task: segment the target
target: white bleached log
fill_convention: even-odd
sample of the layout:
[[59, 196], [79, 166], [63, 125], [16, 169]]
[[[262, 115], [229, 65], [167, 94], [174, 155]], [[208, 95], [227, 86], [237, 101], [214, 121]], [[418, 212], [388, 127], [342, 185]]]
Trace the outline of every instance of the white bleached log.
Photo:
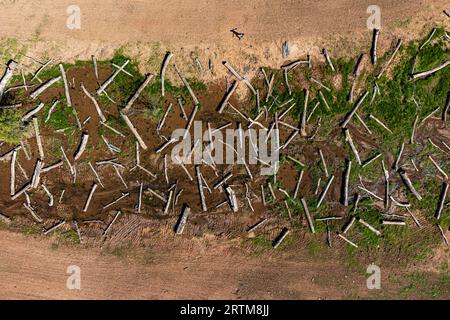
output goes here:
[[74, 155], [74, 159], [75, 161], [79, 159], [85, 151], [86, 149], [89, 137], [90, 136], [86, 133], [83, 133], [79, 146], [75, 154]]
[[142, 149], [147, 150], [147, 146], [140, 135], [139, 134], [129, 118], [125, 114], [121, 113], [121, 116], [125, 121], [130, 130], [133, 134], [139, 143]]
[[108, 204], [104, 206], [103, 205], [103, 209], [105, 209], [117, 203], [123, 199], [129, 196], [129, 193], [122, 193], [122, 195], [118, 198], [114, 200]]
[[230, 186], [225, 185], [224, 188], [230, 208], [234, 211], [232, 212], [238, 212], [239, 208], [235, 192]]
[[163, 127], [168, 116], [168, 115], [170, 112], [172, 108], [172, 103], [170, 103], [168, 107], [160, 121], [157, 127], [157, 132], [159, 132]]
[[43, 109], [45, 105], [44, 103], [40, 103], [37, 107], [31, 110], [24, 115], [21, 120], [22, 122], [26, 122], [27, 121], [31, 118], [41, 110]]
[[413, 79], [424, 78], [450, 65], [450, 59], [449, 59], [445, 61], [445, 62], [438, 66], [429, 70], [412, 74], [411, 77]]
[[420, 201], [422, 200], [422, 198], [421, 196], [414, 187], [408, 175], [404, 169], [402, 168], [401, 167], [398, 171], [402, 179], [402, 180], [412, 194]]
[[18, 64], [14, 60], [10, 60], [7, 64], [7, 66], [4, 74], [0, 81], [0, 100], [2, 99], [4, 92], [7, 86], [11, 80], [15, 71], [17, 68]]
[[324, 168], [324, 172], [327, 178], [329, 178], [329, 175], [326, 163], [322, 150], [319, 147], [319, 153], [323, 167]]
[[376, 235], [380, 236], [381, 234], [381, 232], [379, 231], [364, 220], [360, 218], [359, 218], [356, 220], [366, 227], [371, 231], [375, 233]]
[[374, 66], [377, 62], [377, 47], [378, 39], [380, 31], [379, 29], [373, 29], [373, 34], [371, 52], [371, 61]]
[[182, 234], [184, 230], [188, 218], [191, 212], [190, 206], [184, 205], [182, 211], [182, 212], [177, 223], [175, 227], [175, 233], [178, 235]]
[[32, 207], [31, 208], [28, 204], [24, 203], [23, 204], [23, 205], [29, 212], [32, 216], [38, 223], [42, 223], [43, 221], [43, 219], [38, 215], [37, 214]]
[[436, 220], [440, 220], [444, 206], [445, 202], [449, 187], [449, 184], [445, 182], [444, 182], [442, 186], [442, 190], [439, 198], [438, 205], [435, 215]]
[[33, 93], [30, 94], [30, 96], [33, 100], [35, 99], [47, 89], [51, 86], [57, 82], [61, 80], [61, 75], [50, 80], [36, 89]]
[[353, 246], [354, 247], [358, 248], [358, 245], [351, 241], [343, 235], [341, 233], [337, 233], [338, 236], [346, 242]]
[[302, 206], [307, 219], [308, 224], [310, 229], [313, 234], [315, 233], [315, 230], [312, 218], [309, 211], [305, 198], [302, 198], [301, 201]]
[[352, 150], [359, 165], [361, 165], [361, 160], [358, 152], [352, 138], [350, 133], [348, 129], [344, 129], [345, 139], [349, 144]]
[[36, 163], [32, 179], [31, 183], [31, 187], [33, 188], [37, 188], [39, 184], [40, 180], [40, 176], [42, 167], [43, 164], [41, 160], [38, 159]]
[[53, 164], [44, 168], [42, 168], [41, 173], [46, 173], [51, 171], [62, 166], [63, 165], [63, 161], [61, 160]]
[[228, 102], [230, 98], [233, 94], [238, 86], [238, 82], [235, 80], [232, 85], [230, 89], [228, 90], [220, 103], [219, 108], [218, 106], [217, 111], [219, 114], [222, 113], [228, 103]]
[[174, 63], [173, 67], [174, 66], [176, 72], [187, 89], [193, 101], [195, 106], [197, 106], [199, 105], [199, 101], [196, 96], [194, 92], [186, 79], [181, 73], [180, 71]]
[[236, 78], [238, 80], [244, 82], [254, 95], [256, 95], [256, 91], [249, 81], [244, 77], [238, 74], [235, 70], [228, 62], [224, 61], [223, 64]]
[[131, 108], [134, 103], [139, 97], [140, 95], [150, 82], [151, 81], [153, 80], [154, 76], [153, 74], [147, 74], [146, 77], [145, 81], [141, 84], [137, 90], [128, 102], [124, 109], [123, 108], [122, 112], [127, 113]]
[[308, 101], [309, 95], [309, 90], [307, 89], [304, 90], [305, 95], [304, 100], [304, 106], [302, 114], [301, 123], [300, 133], [302, 137], [306, 137], [307, 135], [306, 128], [307, 110]]
[[36, 139], [37, 144], [40, 158], [42, 161], [44, 158], [44, 151], [42, 143], [41, 134], [40, 136], [38, 121], [37, 117], [33, 117], [33, 122]]
[[318, 205], [317, 203], [317, 208], [319, 208], [323, 201], [325, 197], [328, 192], [331, 185], [335, 177], [333, 176], [335, 175], [331, 175], [325, 188], [321, 194], [319, 198]]
[[191, 127], [197, 113], [198, 109], [198, 105], [195, 105], [194, 108], [191, 113], [187, 124], [185, 130], [185, 132], [183, 136], [183, 139], [185, 139], [189, 133], [189, 131]]
[[341, 125], [341, 128], [345, 129], [352, 118], [364, 101], [369, 93], [368, 91], [365, 91], [363, 95], [359, 98], [353, 109], [348, 114], [344, 119], [344, 120]]
[[56, 107], [60, 102], [59, 100], [56, 100], [52, 105], [49, 110], [47, 116], [45, 120], [45, 124], [46, 123], [50, 120], [50, 118], [53, 112]]
[[163, 98], [165, 95], [165, 74], [168, 66], [172, 57], [173, 57], [173, 53], [169, 52], [167, 52], [163, 61], [160, 73], [161, 87], [161, 94]]
[[14, 150], [11, 158], [10, 171], [10, 194], [12, 197], [15, 193], [15, 168], [17, 157], [17, 150]]
[[348, 202], [348, 194], [349, 182], [352, 165], [352, 161], [350, 160], [346, 160], [346, 169], [344, 175], [342, 192], [342, 204], [347, 207], [349, 203]]
[[115, 70], [115, 72], [103, 83], [97, 91], [97, 95], [101, 95], [106, 89], [114, 80], [121, 71], [123, 71], [130, 61], [128, 60], [124, 62], [124, 63], [119, 69]]
[[326, 49], [324, 48], [322, 51], [322, 53], [324, 56], [328, 64], [333, 72], [335, 72], [335, 69], [328, 53]]
[[83, 211], [83, 212], [87, 212], [91, 201], [95, 191], [97, 188], [99, 186], [95, 183], [94, 183], [90, 191], [87, 199], [84, 206]]
[[449, 178], [447, 174], [445, 172], [431, 156], [432, 155], [428, 155], [428, 157], [433, 164], [436, 168], [442, 175], [443, 177], [445, 177], [443, 178], [448, 180]]
[[54, 198], [53, 196], [47, 187], [43, 184], [41, 184], [42, 187], [46, 193], [49, 198], [49, 205], [51, 208], [54, 204]]
[[102, 111], [98, 103], [94, 97], [94, 96], [91, 95], [84, 86], [82, 82], [80, 85], [84, 93], [93, 103], [96, 109], [97, 113], [100, 118], [102, 123], [103, 123], [104, 125], [107, 120]]
[[297, 197], [300, 187], [303, 177], [304, 173], [304, 169], [303, 171], [302, 169], [297, 180], [293, 196], [294, 199], [297, 198]]
[[72, 107], [72, 104], [70, 95], [69, 88], [66, 75], [64, 68], [62, 64], [59, 64], [59, 66], [63, 81], [64, 85], [65, 94], [67, 102], [67, 105], [70, 107]]
[[205, 197], [203, 187], [203, 182], [201, 178], [201, 174], [200, 167], [199, 165], [196, 165], [195, 168], [197, 180], [198, 188], [199, 193], [201, 202], [202, 209], [205, 213], [207, 210], [207, 209]]
[[273, 248], [275, 249], [279, 247], [279, 246], [288, 235], [290, 231], [286, 228], [284, 228], [281, 232], [279, 236], [274, 240], [273, 244]]
[[400, 39], [399, 39], [393, 52], [391, 56], [387, 62], [382, 68], [376, 77], [376, 79], [378, 79], [379, 80], [383, 74], [387, 69], [390, 65], [396, 55], [402, 44], [402, 40]]
[[119, 210], [114, 217], [107, 227], [103, 233], [102, 237], [103, 235], [104, 239], [109, 233], [113, 225], [116, 221], [121, 213], [121, 211]]

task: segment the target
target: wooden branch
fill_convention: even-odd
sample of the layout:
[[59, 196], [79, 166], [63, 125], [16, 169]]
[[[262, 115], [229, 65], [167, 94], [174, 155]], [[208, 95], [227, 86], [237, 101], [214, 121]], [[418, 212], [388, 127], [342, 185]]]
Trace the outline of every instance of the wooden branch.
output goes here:
[[63, 81], [64, 85], [65, 94], [67, 102], [67, 105], [70, 107], [72, 107], [71, 97], [70, 96], [68, 84], [65, 71], [63, 65], [61, 64], [59, 64], [59, 66]]
[[374, 66], [377, 62], [377, 44], [380, 31], [379, 29], [373, 29], [373, 35], [371, 51], [371, 61]]
[[408, 175], [404, 169], [402, 168], [401, 167], [398, 171], [402, 179], [402, 180], [412, 194], [420, 201], [422, 200], [422, 199], [421, 195], [417, 192], [412, 183]]
[[326, 177], [329, 178], [330, 175], [329, 175], [326, 163], [322, 150], [319, 147], [319, 153], [324, 171]]
[[324, 56], [326, 60], [332, 71], [333, 72], [335, 72], [335, 69], [332, 62], [326, 49], [324, 49], [326, 48], [322, 49], [322, 53]]
[[80, 86], [81, 86], [82, 90], [87, 97], [92, 101], [96, 109], [97, 113], [100, 118], [102, 123], [105, 123], [107, 120], [102, 111], [98, 103], [94, 97], [94, 96], [91, 95], [84, 86], [82, 82]]
[[104, 206], [103, 205], [103, 209], [105, 209], [115, 204], [121, 200], [129, 196], [129, 193], [122, 193], [122, 195], [118, 198], [114, 200], [110, 203]]
[[227, 92], [220, 103], [218, 109], [217, 107], [217, 111], [220, 115], [222, 113], [228, 103], [229, 100], [235, 91], [238, 85], [238, 81], [234, 81], [231, 87]]
[[234, 69], [228, 62], [224, 61], [223, 60], [223, 64], [237, 79], [238, 80], [244, 82], [254, 95], [256, 95], [256, 91], [249, 81], [244, 77], [243, 77], [237, 73]]
[[381, 126], [390, 133], [393, 134], [393, 132], [380, 120], [371, 114], [369, 114], [369, 118], [373, 120], [379, 124]]
[[121, 111], [121, 116], [125, 121], [130, 130], [133, 134], [139, 143], [142, 149], [147, 150], [147, 146], [139, 134], [129, 118], [124, 114]]
[[121, 111], [125, 113], [129, 112], [129, 111], [134, 103], [139, 97], [140, 95], [150, 82], [151, 81], [153, 80], [154, 76], [153, 74], [147, 74], [146, 77], [145, 81], [141, 84], [137, 90], [128, 102], [124, 109]]
[[405, 144], [406, 143], [402, 143], [401, 147], [398, 154], [397, 158], [394, 164], [394, 169], [396, 172], [399, 168], [399, 165], [401, 158], [402, 155], [404, 150]]
[[33, 100], [35, 99], [47, 89], [51, 86], [57, 82], [61, 80], [61, 76], [59, 76], [50, 80], [46, 83], [37, 88], [34, 92], [30, 94], [30, 96]]
[[166, 70], [172, 57], [173, 57], [173, 53], [169, 52], [167, 52], [163, 61], [160, 73], [161, 87], [161, 94], [163, 98], [165, 95], [165, 76]]
[[189, 133], [189, 131], [191, 127], [195, 117], [198, 110], [198, 105], [195, 105], [193, 110], [190, 115], [188, 122], [186, 126], [184, 136], [183, 134], [183, 139], [187, 139], [186, 138]]
[[106, 237], [111, 229], [113, 224], [115, 223], [121, 213], [120, 209], [116, 214], [113, 219], [109, 224], [103, 233], [102, 237]]
[[175, 64], [173, 65], [174, 67], [176, 72], [187, 89], [193, 101], [195, 106], [199, 106], [199, 102], [193, 91], [191, 87], [185, 78], [181, 73]]
[[0, 101], [2, 98], [5, 90], [12, 78], [14, 74], [14, 71], [17, 69], [18, 65], [14, 60], [10, 60], [7, 64], [7, 66], [4, 74], [0, 81]]
[[272, 245], [274, 249], [278, 248], [279, 246], [287, 236], [289, 234], [289, 230], [286, 228], [284, 228], [281, 232], [279, 236], [274, 240]]
[[448, 90], [446, 103], [443, 109], [442, 116], [442, 120], [444, 124], [445, 125], [447, 121], [448, 114], [450, 106], [450, 90], [449, 92]]
[[387, 62], [382, 68], [376, 77], [376, 79], [378, 79], [379, 80], [383, 74], [387, 69], [396, 55], [402, 44], [402, 40], [400, 39], [399, 39], [393, 52], [391, 56]]
[[434, 35], [437, 30], [436, 28], [433, 28], [431, 32], [425, 42], [419, 47], [419, 51], [423, 49], [430, 41]]
[[311, 76], [311, 81], [315, 82], [316, 83], [323, 88], [329, 92], [331, 92], [331, 89], [323, 84], [323, 83], [312, 77]]
[[368, 223], [362, 219], [360, 218], [359, 218], [356, 220], [362, 224], [362, 225], [366, 226], [369, 230], [373, 232], [377, 235], [380, 236], [381, 234], [381, 232], [376, 229]]
[[341, 128], [345, 129], [351, 120], [353, 116], [357, 111], [367, 96], [368, 95], [368, 91], [365, 91], [363, 95], [359, 98], [353, 109], [347, 115], [341, 125]]
[[111, 75], [100, 87], [97, 91], [97, 95], [101, 95], [106, 89], [114, 80], [121, 71], [123, 71], [130, 61], [131, 60], [126, 60], [124, 64]]
[[356, 159], [359, 165], [361, 165], [361, 160], [358, 152], [352, 138], [350, 133], [348, 129], [344, 129], [345, 139], [349, 144], [353, 153], [354, 153]]
[[342, 232], [345, 234], [349, 231], [354, 224], [354, 223], [356, 220], [356, 219], [353, 215], [350, 220], [345, 226]]
[[358, 248], [358, 245], [351, 241], [343, 235], [341, 233], [337, 233], [338, 236], [346, 242], [353, 246], [353, 247]]
[[52, 165], [48, 166], [44, 168], [42, 168], [41, 173], [46, 173], [51, 171], [62, 166], [63, 165], [63, 161], [61, 160], [57, 162]]
[[86, 133], [83, 133], [81, 139], [79, 146], [75, 154], [74, 155], [74, 159], [75, 161], [79, 159], [82, 155], [85, 152], [89, 137], [90, 136]]
[[450, 59], [448, 59], [440, 65], [436, 67], [429, 70], [412, 74], [411, 77], [413, 79], [424, 78], [450, 65]]
[[206, 212], [207, 210], [207, 209], [204, 192], [203, 187], [203, 182], [201, 178], [201, 174], [200, 167], [199, 165], [196, 165], [195, 168], [197, 180], [199, 194], [200, 196], [201, 204], [203, 212]]
[[414, 144], [414, 140], [415, 134], [416, 129], [419, 118], [419, 117], [417, 114], [413, 124], [412, 133], [410, 139], [410, 144]]
[[301, 198], [301, 203], [305, 214], [307, 219], [308, 224], [310, 229], [313, 234], [315, 233], [315, 230], [312, 218], [311, 217], [307, 204], [305, 198]]
[[307, 89], [304, 90], [305, 95], [304, 100], [304, 106], [302, 114], [301, 123], [300, 133], [302, 137], [306, 137], [307, 135], [306, 128], [307, 110], [308, 101], [309, 95], [309, 90]]
[[42, 223], [43, 221], [43, 219], [38, 215], [37, 214], [32, 207], [31, 208], [28, 204], [24, 203], [23, 202], [23, 206], [29, 211], [32, 216], [38, 223]]
[[177, 223], [175, 227], [175, 232], [177, 235], [181, 235], [183, 232], [189, 216], [191, 212], [191, 210], [189, 206], [185, 204], [183, 206], [182, 212]]
[[436, 168], [442, 175], [444, 178], [444, 179], [448, 180], [449, 178], [447, 174], [445, 172], [431, 156], [432, 155], [428, 155], [428, 157], [433, 164]]
[[40, 103], [37, 107], [31, 110], [24, 115], [21, 120], [22, 122], [26, 122], [27, 121], [31, 118], [41, 110], [43, 109], [45, 105], [44, 103]]
[[258, 222], [249, 228], [247, 229], [247, 233], [249, 233], [253, 232], [258, 228], [260, 227], [268, 221], [268, 219], [264, 218], [266, 219], [263, 219]]
[[335, 175], [331, 175], [325, 188], [321, 194], [318, 201], [317, 207], [318, 209], [321, 205], [335, 177], [333, 176]]

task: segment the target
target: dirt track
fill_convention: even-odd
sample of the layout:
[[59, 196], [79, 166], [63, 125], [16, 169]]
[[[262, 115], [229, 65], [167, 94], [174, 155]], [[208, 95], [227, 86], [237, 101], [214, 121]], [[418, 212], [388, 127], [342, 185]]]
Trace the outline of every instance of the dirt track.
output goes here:
[[[346, 271], [337, 263], [328, 263], [309, 261], [302, 259], [288, 259], [281, 263], [269, 257], [259, 258], [246, 256], [241, 252], [232, 252], [218, 245], [205, 251], [201, 244], [190, 250], [189, 240], [178, 249], [169, 254], [162, 254], [156, 248], [138, 252], [139, 261], [127, 258], [114, 256], [100, 251], [66, 247], [54, 248], [52, 240], [33, 239], [0, 230], [0, 241], [2, 245], [0, 252], [0, 299], [178, 299], [334, 299], [345, 298], [352, 294], [370, 294], [365, 288], [365, 279], [361, 276], [345, 281]], [[81, 290], [68, 290], [66, 286], [67, 276], [66, 272], [69, 265], [78, 265], [81, 269]]]

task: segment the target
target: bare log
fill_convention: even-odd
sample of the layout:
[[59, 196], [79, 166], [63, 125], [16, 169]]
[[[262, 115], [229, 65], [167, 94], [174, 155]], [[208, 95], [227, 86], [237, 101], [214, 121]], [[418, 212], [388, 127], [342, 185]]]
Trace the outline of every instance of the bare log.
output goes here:
[[123, 71], [130, 61], [128, 60], [124, 62], [124, 63], [119, 69], [115, 70], [115, 72], [103, 83], [97, 91], [97, 95], [101, 95], [106, 89], [114, 80], [121, 71]]
[[304, 106], [302, 114], [301, 123], [300, 133], [302, 137], [306, 137], [307, 135], [306, 128], [307, 110], [308, 101], [309, 95], [309, 90], [307, 89], [304, 90], [305, 95], [304, 102]]
[[123, 199], [129, 196], [129, 193], [122, 193], [122, 195], [118, 198], [114, 200], [108, 204], [104, 206], [103, 205], [103, 209], [105, 209], [117, 203]]
[[399, 39], [393, 52], [391, 56], [387, 62], [382, 68], [376, 77], [376, 79], [380, 79], [383, 74], [387, 69], [396, 55], [402, 44], [402, 40], [400, 39]]
[[200, 167], [199, 165], [196, 165], [195, 168], [197, 180], [198, 188], [199, 193], [201, 202], [202, 209], [205, 213], [207, 210], [207, 209], [205, 197], [203, 187], [203, 182], [201, 178], [201, 174]]
[[23, 202], [23, 206], [29, 211], [32, 216], [38, 223], [42, 223], [43, 221], [43, 219], [38, 215], [37, 214], [32, 207], [31, 208], [28, 204], [24, 203]]
[[436, 72], [450, 65], [450, 59], [449, 59], [445, 61], [445, 62], [438, 66], [429, 70], [412, 74], [411, 77], [413, 79], [424, 78], [435, 73]]
[[66, 75], [64, 68], [62, 64], [59, 64], [59, 66], [63, 81], [64, 85], [65, 94], [67, 102], [67, 105], [70, 107], [72, 107], [72, 104], [70, 95], [69, 88], [67, 80]]
[[165, 94], [165, 74], [168, 66], [172, 57], [173, 57], [173, 53], [169, 52], [167, 52], [163, 61], [160, 73], [161, 85], [161, 94], [164, 98]]
[[147, 150], [147, 146], [139, 134], [129, 118], [123, 113], [121, 113], [121, 116], [125, 121], [130, 130], [133, 134], [139, 143], [142, 149]]
[[315, 233], [315, 230], [312, 218], [311, 217], [307, 204], [305, 198], [302, 198], [301, 201], [302, 206], [307, 219], [308, 224], [310, 229], [313, 234]]
[[14, 150], [11, 158], [10, 171], [10, 194], [12, 197], [15, 193], [15, 168], [17, 156], [17, 150]]
[[346, 162], [346, 169], [344, 175], [342, 191], [342, 203], [344, 206], [348, 206], [348, 192], [349, 182], [352, 165], [352, 161], [347, 159]]
[[87, 200], [86, 199], [85, 205], [83, 209], [83, 212], [87, 212], [91, 201], [94, 193], [97, 188], [98, 185], [95, 183], [94, 183], [89, 193]]
[[105, 123], [107, 120], [102, 111], [98, 103], [94, 97], [94, 96], [91, 95], [84, 86], [82, 82], [80, 86], [81, 86], [82, 90], [87, 97], [92, 101], [96, 109], [97, 113], [100, 118], [102, 123]]
[[402, 168], [401, 167], [398, 171], [402, 179], [402, 180], [412, 194], [420, 201], [422, 200], [422, 199], [421, 195], [417, 192], [412, 183], [408, 175], [404, 169]]
[[150, 82], [151, 81], [153, 80], [154, 76], [153, 74], [148, 74], [147, 73], [146, 78], [143, 83], [142, 83], [134, 94], [128, 102], [124, 109], [123, 108], [122, 112], [127, 113], [131, 108], [134, 103], [139, 97], [140, 95]]
[[178, 235], [182, 234], [184, 230], [188, 218], [191, 212], [191, 210], [189, 206], [185, 204], [184, 205], [182, 211], [182, 212], [177, 223], [175, 227], [175, 233]]
[[44, 103], [40, 103], [37, 107], [31, 110], [24, 115], [21, 120], [22, 122], [26, 122], [27, 121], [31, 118], [41, 110], [43, 109], [45, 105]]
[[120, 209], [116, 214], [113, 219], [109, 224], [103, 233], [103, 237], [106, 237], [110, 231], [113, 225], [116, 221], [121, 213]]
[[90, 136], [86, 133], [83, 133], [81, 139], [79, 146], [75, 154], [74, 155], [74, 159], [75, 161], [79, 159], [85, 151], [86, 149], [89, 137]]
[[370, 113], [369, 118], [370, 118], [376, 122], [386, 130], [390, 133], [393, 134], [393, 132], [380, 120], [371, 114]]
[[298, 193], [300, 188], [300, 185], [302, 181], [304, 173], [304, 171], [303, 169], [300, 173], [298, 178], [297, 181], [295, 189], [293, 196], [293, 198], [297, 198]]
[[435, 215], [436, 220], [440, 220], [441, 216], [444, 206], [445, 202], [449, 187], [449, 184], [445, 182], [444, 182], [442, 186], [442, 190], [439, 198], [438, 205]]
[[318, 201], [317, 208], [319, 208], [323, 201], [335, 177], [333, 176], [335, 175], [331, 175], [325, 188], [321, 194]]
[[230, 186], [225, 185], [224, 188], [227, 199], [231, 209], [234, 211], [232, 212], [238, 212], [239, 208], [235, 192], [234, 191]]
[[341, 128], [345, 129], [348, 124], [351, 120], [353, 116], [357, 111], [366, 98], [368, 94], [368, 91], [365, 91], [363, 95], [359, 98], [353, 109], [347, 115], [341, 125]]
[[186, 126], [184, 136], [183, 134], [183, 139], [185, 139], [189, 133], [189, 131], [195, 118], [196, 114], [198, 110], [198, 105], [195, 105], [193, 110], [190, 115], [188, 122]]
[[287, 236], [289, 234], [289, 230], [286, 228], [284, 228], [281, 232], [279, 236], [274, 240], [272, 245], [274, 249], [278, 248], [279, 246]]
[[345, 139], [349, 144], [352, 150], [359, 165], [361, 165], [361, 160], [358, 152], [352, 138], [350, 133], [348, 129], [344, 129]]
[[436, 28], [433, 28], [428, 37], [423, 44], [419, 47], [419, 51], [423, 49], [430, 41], [434, 35], [437, 30]]
[[228, 103], [229, 100], [231, 96], [232, 96], [238, 85], [238, 81], [234, 81], [231, 87], [227, 92], [223, 98], [217, 110], [218, 113], [222, 113]]
[[10, 60], [7, 64], [7, 66], [4, 74], [0, 81], [0, 100], [2, 99], [4, 92], [7, 86], [11, 80], [15, 71], [17, 68], [18, 64], [14, 60]]
[[378, 39], [380, 31], [379, 29], [373, 29], [373, 35], [371, 51], [371, 61], [374, 66], [377, 62], [377, 47]]
[[185, 78], [181, 73], [175, 64], [173, 65], [174, 67], [176, 72], [187, 89], [193, 101], [195, 106], [199, 106], [199, 102], [193, 91], [191, 87]]
[[377, 235], [380, 236], [381, 234], [382, 233], [368, 223], [362, 219], [360, 218], [359, 218], [356, 220], [362, 224], [362, 225], [366, 226], [369, 230], [373, 232]]
[[322, 53], [324, 56], [328, 64], [333, 72], [335, 72], [335, 69], [332, 62], [326, 49], [324, 48], [322, 51]]
[[39, 87], [32, 93], [30, 95], [31, 99], [35, 99], [47, 89], [51, 86], [57, 82], [61, 80], [61, 76], [59, 76], [57, 77], [52, 79], [47, 82]]

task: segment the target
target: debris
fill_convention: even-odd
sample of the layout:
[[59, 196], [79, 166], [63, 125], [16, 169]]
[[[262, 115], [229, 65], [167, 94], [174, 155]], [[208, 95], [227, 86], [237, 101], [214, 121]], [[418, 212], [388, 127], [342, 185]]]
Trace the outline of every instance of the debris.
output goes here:
[[56, 100], [52, 105], [49, 110], [47, 116], [45, 120], [45, 124], [46, 123], [50, 120], [50, 118], [53, 112], [56, 107], [60, 102], [59, 100]]
[[182, 234], [184, 230], [186, 223], [191, 211], [190, 207], [188, 205], [184, 204], [182, 210], [182, 212], [177, 223], [175, 227], [175, 233], [178, 235]]
[[33, 100], [35, 99], [47, 89], [51, 86], [57, 82], [61, 80], [61, 76], [59, 76], [50, 80], [46, 83], [37, 88], [34, 92], [30, 94], [30, 96]]
[[234, 211], [232, 212], [238, 212], [239, 208], [235, 193], [233, 189], [229, 186], [228, 185], [224, 185], [223, 187], [225, 191], [226, 196], [231, 209]]
[[400, 175], [403, 181], [412, 194], [420, 201], [422, 200], [422, 199], [421, 195], [417, 192], [412, 183], [408, 175], [404, 169], [403, 168], [399, 168], [398, 172]]
[[306, 89], [304, 91], [305, 96], [304, 99], [304, 106], [302, 114], [301, 122], [300, 133], [302, 137], [306, 137], [307, 136], [306, 127], [307, 111], [308, 99], [309, 95], [309, 91], [310, 90]]
[[393, 132], [380, 120], [371, 114], [370, 113], [369, 118], [370, 118], [376, 122], [390, 133], [393, 134]]
[[72, 107], [71, 97], [70, 96], [68, 84], [65, 71], [64, 72], [64, 68], [62, 64], [59, 64], [59, 66], [63, 81], [64, 85], [65, 94], [67, 103], [67, 106]]
[[181, 73], [175, 64], [173, 65], [174, 67], [176, 72], [187, 89], [189, 93], [190, 94], [195, 106], [198, 106], [199, 104], [199, 102], [192, 89], [187, 81]]
[[315, 231], [315, 230], [312, 218], [311, 217], [307, 204], [305, 198], [301, 198], [301, 202], [304, 212], [306, 216], [307, 220], [310, 230], [314, 235]]
[[147, 150], [147, 146], [137, 131], [130, 119], [125, 114], [121, 112], [121, 116], [125, 121], [130, 130], [136, 138], [140, 145], [142, 149]]
[[112, 227], [112, 226], [116, 221], [121, 213], [120, 209], [116, 214], [113, 219], [109, 224], [103, 233], [102, 237], [106, 238], [106, 237], [110, 231]]
[[49, 205], [51, 208], [54, 204], [54, 200], [53, 196], [46, 186], [43, 184], [41, 184], [42, 187], [46, 193], [49, 198]]
[[281, 232], [279, 236], [274, 240], [272, 245], [274, 249], [278, 248], [279, 246], [287, 236], [289, 234], [289, 230], [286, 228], [284, 228]]
[[346, 169], [344, 175], [342, 193], [342, 203], [344, 206], [348, 206], [348, 192], [349, 182], [352, 165], [352, 161], [347, 159], [346, 160]]
[[7, 86], [11, 80], [16, 69], [17, 69], [18, 65], [14, 60], [10, 60], [7, 64], [7, 66], [4, 74], [0, 81], [0, 100], [2, 99], [4, 92]]
[[42, 223], [43, 221], [43, 220], [40, 216], [39, 217], [36, 213], [33, 208], [28, 205], [29, 204], [23, 203], [23, 206], [29, 211], [32, 216], [38, 223]]
[[324, 171], [325, 174], [328, 179], [329, 177], [329, 175], [325, 159], [324, 158], [322, 150], [319, 147], [319, 153], [321, 160]]
[[333, 72], [335, 72], [335, 69], [332, 62], [326, 49], [324, 49], [326, 48], [322, 49], [322, 53], [324, 56], [327, 62], [327, 63], [330, 67]]
[[319, 208], [323, 201], [335, 177], [333, 176], [335, 175], [331, 175], [325, 188], [321, 194], [318, 201], [317, 208]]
[[199, 165], [196, 165], [195, 168], [198, 186], [198, 189], [200, 197], [202, 209], [205, 213], [207, 210], [207, 209], [204, 192], [203, 189], [203, 182], [201, 178], [201, 174], [200, 167]]
[[35, 115], [41, 110], [43, 109], [45, 105], [44, 103], [40, 103], [37, 107], [33, 109], [24, 115], [21, 120], [22, 122], [26, 122], [27, 121]]
[[442, 186], [442, 190], [439, 198], [438, 205], [435, 215], [436, 220], [440, 220], [441, 216], [444, 206], [446, 197], [448, 192], [449, 186], [449, 184], [445, 182], [444, 182]]
[[365, 91], [363, 95], [359, 98], [353, 109], [348, 113], [344, 119], [344, 120], [341, 125], [341, 128], [345, 129], [351, 120], [353, 116], [361, 105], [367, 96], [368, 95], [368, 91]]
[[449, 178], [448, 176], [438, 164], [431, 156], [432, 155], [428, 155], [428, 157], [439, 172], [442, 174], [444, 178], [448, 180]]
[[359, 165], [361, 165], [361, 160], [358, 152], [352, 138], [348, 129], [344, 129], [345, 138], [346, 142], [348, 142], [354, 154]]
[[380, 31], [379, 29], [374, 28], [373, 31], [373, 37], [371, 51], [371, 61], [374, 66], [377, 62], [377, 44]]
[[108, 204], [104, 206], [103, 205], [103, 209], [105, 209], [115, 204], [121, 200], [129, 196], [129, 193], [123, 193], [122, 191], [122, 195], [118, 198], [114, 200]]
[[85, 205], [83, 209], [83, 212], [87, 212], [91, 201], [94, 193], [98, 185], [95, 182], [92, 186], [87, 199], [85, 203]]
[[383, 74], [387, 69], [396, 55], [402, 44], [402, 40], [400, 39], [399, 39], [393, 52], [391, 56], [387, 62], [381, 69], [377, 76], [376, 77], [377, 80], [379, 80]]
[[218, 113], [222, 113], [228, 102], [231, 96], [232, 96], [238, 85], [238, 81], [234, 81], [231, 87], [227, 92], [223, 98], [217, 110]]
[[100, 87], [97, 91], [97, 95], [101, 95], [103, 93], [107, 94], [106, 93], [106, 89], [114, 80], [120, 72], [124, 70], [125, 67], [129, 64], [130, 60], [126, 60], [122, 66], [118, 69], [114, 71], [114, 72]]
[[340, 233], [337, 233], [338, 236], [345, 241], [354, 247], [358, 248], [358, 245], [357, 245], [353, 242], [348, 239]]
[[303, 171], [302, 169], [297, 180], [296, 186], [295, 189], [293, 196], [294, 199], [297, 198], [298, 192], [299, 191], [301, 182], [303, 178], [304, 173], [304, 169]]
[[87, 133], [83, 133], [81, 139], [79, 146], [75, 154], [74, 155], [74, 159], [75, 161], [79, 159], [81, 157], [85, 150], [88, 142], [89, 136]]
[[149, 83], [153, 80], [154, 76], [153, 74], [148, 74], [144, 77], [146, 77], [143, 83], [142, 83], [134, 94], [128, 102], [126, 106], [122, 109], [122, 112], [126, 113], [129, 112], [129, 111], [136, 100], [138, 99], [140, 95]]
[[450, 59], [448, 59], [440, 65], [436, 67], [426, 71], [415, 73], [414, 72], [411, 76], [412, 79], [424, 78], [450, 65]]
[[430, 41], [434, 35], [437, 30], [436, 28], [433, 28], [425, 42], [419, 47], [419, 51], [423, 49]]
[[80, 85], [85, 95], [93, 102], [96, 109], [97, 113], [101, 120], [101, 123], [111, 129], [106, 123], [107, 120], [102, 111], [98, 103], [94, 97], [94, 96], [91, 95], [84, 86], [82, 82]]
[[369, 230], [373, 232], [377, 235], [380, 236], [381, 234], [381, 232], [376, 229], [368, 223], [362, 219], [360, 218], [359, 218], [356, 220], [362, 224], [362, 225], [366, 226]]

